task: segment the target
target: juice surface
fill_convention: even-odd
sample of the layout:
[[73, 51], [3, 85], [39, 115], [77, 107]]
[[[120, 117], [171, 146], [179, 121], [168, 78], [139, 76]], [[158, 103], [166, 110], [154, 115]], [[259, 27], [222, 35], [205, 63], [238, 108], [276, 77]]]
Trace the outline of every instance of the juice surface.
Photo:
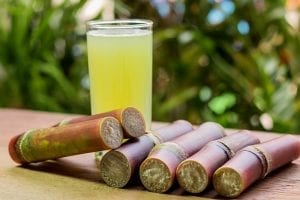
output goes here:
[[107, 111], [122, 107], [133, 106], [140, 110], [144, 115], [148, 129], [150, 128], [151, 120], [152, 94], [152, 32], [148, 30], [91, 30], [87, 34], [89, 71], [90, 81], [91, 102], [92, 112], [93, 114]]

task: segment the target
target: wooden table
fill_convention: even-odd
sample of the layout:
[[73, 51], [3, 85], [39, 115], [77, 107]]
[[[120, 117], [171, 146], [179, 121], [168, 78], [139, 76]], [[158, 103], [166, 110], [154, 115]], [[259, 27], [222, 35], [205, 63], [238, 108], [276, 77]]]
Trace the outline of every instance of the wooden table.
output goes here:
[[[213, 198], [220, 198], [212, 188], [199, 195], [193, 195], [186, 193], [177, 186], [172, 189], [168, 194], [158, 194], [145, 191], [141, 185], [133, 185], [123, 189], [112, 188], [107, 186], [101, 181], [98, 170], [94, 164], [94, 154], [86, 154], [30, 165], [25, 167], [16, 165], [9, 157], [7, 148], [9, 140], [12, 136], [31, 128], [47, 127], [63, 119], [76, 116], [64, 114], [42, 112], [12, 109], [0, 109], [0, 199], [3, 200], [23, 199], [34, 200], [62, 199], [66, 200], [70, 199], [74, 200], [81, 199], [114, 199], [118, 200], [137, 199], [190, 199]], [[300, 158], [292, 163], [272, 173], [265, 179], [256, 183], [239, 197], [242, 199], [295, 199], [300, 200]], [[256, 132], [260, 139], [264, 141], [280, 135], [269, 133]], [[158, 127], [162, 123], [153, 123], [153, 127]], [[227, 130], [227, 132], [233, 132], [233, 130]]]

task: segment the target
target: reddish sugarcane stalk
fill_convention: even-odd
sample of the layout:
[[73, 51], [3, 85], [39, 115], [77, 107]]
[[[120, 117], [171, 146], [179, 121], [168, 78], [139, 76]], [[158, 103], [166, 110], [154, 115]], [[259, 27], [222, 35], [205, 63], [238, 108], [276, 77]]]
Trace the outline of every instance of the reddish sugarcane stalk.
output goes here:
[[244, 130], [214, 141], [210, 142], [204, 146], [201, 150], [179, 164], [176, 171], [176, 176], [179, 184], [182, 188], [189, 192], [194, 193], [199, 193], [206, 189], [211, 180], [213, 174], [217, 168], [218, 168], [231, 158], [233, 157], [236, 152], [245, 147], [251, 145], [256, 144], [260, 142], [258, 138], [253, 134], [248, 131]]
[[119, 148], [108, 152], [102, 157], [99, 164], [100, 172], [102, 178], [107, 185], [120, 188], [125, 186], [130, 180], [133, 175], [135, 170], [146, 157], [151, 150], [155, 144], [171, 140], [188, 132], [194, 129], [189, 122], [182, 120], [178, 120], [169, 125], [158, 129], [149, 134], [144, 135], [138, 138], [130, 140]]
[[146, 126], [144, 118], [140, 111], [133, 107], [125, 107], [127, 108], [118, 109], [103, 113], [87, 116], [70, 119], [66, 119], [55, 125], [53, 126], [60, 126], [91, 120], [97, 119], [105, 117], [113, 117], [115, 118], [121, 123], [124, 130], [124, 138], [129, 138], [138, 137], [144, 134], [145, 134], [145, 130]]
[[227, 197], [236, 197], [239, 195], [254, 182], [264, 177], [274, 170], [298, 158], [300, 153], [300, 143], [299, 139], [295, 137], [290, 135], [286, 135], [257, 145], [253, 145], [242, 149], [239, 153], [226, 163], [214, 173], [213, 178], [213, 184], [216, 191], [221, 195]]
[[165, 192], [171, 187], [175, 179], [176, 167], [185, 159], [201, 149], [204, 145], [210, 141], [218, 139], [224, 136], [224, 129], [218, 124], [212, 122], [208, 122], [199, 126], [199, 128], [173, 140], [170, 142], [164, 143], [153, 148], [148, 157], [143, 162], [140, 167], [140, 178], [145, 188], [151, 191], [160, 193]]
[[21, 164], [41, 161], [79, 154], [114, 148], [116, 148], [120, 146], [123, 139], [123, 131], [121, 125], [118, 120], [112, 117], [102, 118], [80, 122], [63, 126], [40, 129], [30, 130], [13, 138], [12, 139], [9, 144], [9, 152], [12, 159], [16, 162]]

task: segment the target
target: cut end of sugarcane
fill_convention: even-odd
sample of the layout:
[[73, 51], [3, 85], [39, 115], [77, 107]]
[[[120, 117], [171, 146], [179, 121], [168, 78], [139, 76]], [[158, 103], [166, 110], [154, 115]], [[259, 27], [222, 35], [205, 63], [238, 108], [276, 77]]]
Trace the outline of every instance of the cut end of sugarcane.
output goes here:
[[168, 167], [167, 167], [165, 163], [158, 159], [154, 158], [150, 158], [145, 160], [142, 164], [140, 168], [140, 178], [142, 183], [145, 187], [148, 190], [153, 192], [162, 193], [167, 191], [172, 185], [173, 180], [170, 172]]
[[121, 122], [126, 133], [131, 137], [137, 137], [141, 136], [146, 133], [145, 132], [146, 126], [144, 118], [141, 112], [137, 110], [138, 109], [131, 107], [129, 107], [125, 109], [124, 110], [122, 113], [122, 117]]
[[121, 146], [123, 138], [123, 132], [122, 127], [118, 120], [112, 117], [105, 117], [101, 123], [100, 126], [101, 132], [100, 130], [101, 137], [104, 143], [108, 148], [113, 149], [117, 148], [120, 146]]
[[195, 161], [191, 160], [186, 160], [179, 165], [176, 172], [177, 180], [180, 186], [187, 191], [191, 193], [199, 193], [205, 190], [208, 184], [208, 175], [206, 171], [201, 164]]
[[17, 163], [21, 164], [25, 163], [24, 159], [23, 159], [18, 146], [19, 146], [18, 142], [20, 138], [21, 136], [22, 138], [22, 135], [18, 135], [14, 137], [10, 140], [8, 148], [9, 154], [13, 161], [15, 161]]
[[100, 169], [100, 174], [103, 181], [108, 185], [112, 187], [121, 188], [125, 186], [129, 181], [131, 177], [132, 172], [128, 161], [126, 157], [121, 153], [118, 151], [112, 150], [108, 152], [102, 157], [99, 167]]
[[238, 196], [242, 193], [243, 189], [243, 183], [240, 174], [236, 171], [234, 169], [226, 167], [221, 167], [223, 168], [220, 168], [214, 173], [213, 178], [213, 185], [217, 193], [223, 196], [233, 198]]

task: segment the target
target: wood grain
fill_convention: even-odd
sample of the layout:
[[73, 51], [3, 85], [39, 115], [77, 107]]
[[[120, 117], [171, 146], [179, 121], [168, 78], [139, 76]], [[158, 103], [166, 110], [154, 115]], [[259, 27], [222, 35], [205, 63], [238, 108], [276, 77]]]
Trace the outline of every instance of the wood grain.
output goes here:
[[[221, 198], [214, 190], [210, 189], [198, 195], [190, 195], [177, 186], [174, 186], [168, 194], [159, 194], [148, 192], [142, 187], [140, 183], [135, 182], [123, 189], [119, 189], [108, 187], [101, 181], [98, 169], [95, 166], [93, 154], [86, 154], [75, 156], [24, 166], [18, 166], [9, 158], [7, 147], [10, 138], [31, 128], [38, 128], [50, 126], [66, 118], [71, 118], [77, 116], [58, 113], [54, 113], [35, 111], [12, 109], [0, 109], [0, 199], [26, 199], [30, 200], [49, 199], [114, 199], [118, 200], [135, 199], [188, 199], [215, 198]], [[272, 173], [265, 179], [256, 183], [240, 196], [239, 199], [300, 199], [300, 158], [292, 163]], [[255, 132], [259, 138], [264, 141], [281, 135], [273, 133]], [[165, 124], [163, 123], [152, 123], [154, 129]], [[227, 129], [227, 133], [231, 133], [237, 131]]]

